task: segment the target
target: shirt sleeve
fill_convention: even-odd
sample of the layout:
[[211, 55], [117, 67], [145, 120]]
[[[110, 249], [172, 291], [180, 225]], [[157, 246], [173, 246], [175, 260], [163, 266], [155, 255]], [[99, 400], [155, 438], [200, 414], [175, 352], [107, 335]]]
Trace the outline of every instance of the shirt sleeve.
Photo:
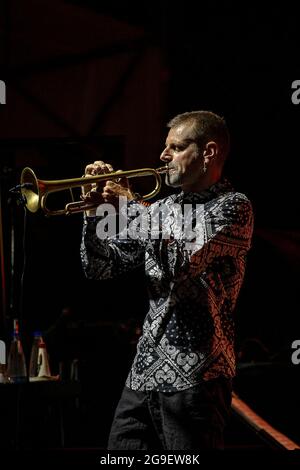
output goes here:
[[199, 217], [199, 223], [195, 230], [195, 239], [191, 242], [184, 242], [184, 246], [178, 247], [182, 255], [177, 257], [177, 274], [181, 271], [187, 272], [193, 277], [206, 271], [206, 269], [226, 257], [239, 261], [244, 264], [247, 253], [251, 246], [251, 242], [253, 231], [253, 212], [251, 203], [245, 196], [239, 193], [235, 193], [218, 205], [205, 213], [203, 217]]
[[[103, 239], [97, 232], [97, 225], [101, 222], [101, 217], [86, 217], [84, 214], [84, 219], [80, 254], [83, 269], [87, 278], [98, 280], [109, 279], [130, 271], [144, 263], [145, 259], [146, 236], [142, 234], [133, 239], [129, 237], [122, 239], [122, 231], [118, 234]], [[131, 210], [129, 213], [129, 221], [134, 222], [136, 214], [141, 208], [139, 204], [134, 201], [127, 203]]]

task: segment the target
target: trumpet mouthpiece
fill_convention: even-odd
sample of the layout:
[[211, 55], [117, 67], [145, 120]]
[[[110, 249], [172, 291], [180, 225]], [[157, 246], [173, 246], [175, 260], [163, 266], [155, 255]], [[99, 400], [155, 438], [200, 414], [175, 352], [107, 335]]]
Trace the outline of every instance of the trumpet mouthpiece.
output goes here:
[[156, 171], [157, 173], [162, 174], [167, 173], [169, 170], [168, 165], [165, 165], [165, 166], [157, 168]]

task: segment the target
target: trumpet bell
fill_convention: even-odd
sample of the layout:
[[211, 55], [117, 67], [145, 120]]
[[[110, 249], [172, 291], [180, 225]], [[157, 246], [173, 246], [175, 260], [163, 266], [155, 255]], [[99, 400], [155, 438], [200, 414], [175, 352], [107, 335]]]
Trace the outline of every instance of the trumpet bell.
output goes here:
[[21, 177], [21, 194], [25, 199], [25, 203], [26, 207], [29, 211], [33, 213], [37, 212], [40, 207], [40, 199], [41, 201], [39, 182], [35, 174], [31, 168], [27, 167], [22, 170]]

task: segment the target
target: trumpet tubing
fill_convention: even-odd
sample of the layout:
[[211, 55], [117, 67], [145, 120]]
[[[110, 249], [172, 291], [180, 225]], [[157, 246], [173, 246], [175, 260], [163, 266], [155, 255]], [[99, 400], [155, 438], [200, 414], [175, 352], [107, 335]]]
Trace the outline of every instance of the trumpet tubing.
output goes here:
[[146, 200], [152, 198], [160, 191], [161, 185], [161, 174], [169, 172], [166, 164], [165, 166], [156, 169], [148, 168], [137, 169], [135, 170], [119, 171], [93, 176], [86, 176], [79, 178], [56, 180], [42, 180], [37, 178], [33, 170], [28, 167], [24, 168], [21, 175], [21, 192], [26, 201], [25, 205], [29, 211], [34, 213], [40, 208], [48, 215], [66, 215], [80, 212], [97, 207], [98, 204], [92, 203], [88, 203], [83, 200], [73, 202], [66, 204], [65, 208], [60, 210], [49, 210], [46, 205], [47, 196], [51, 193], [84, 186], [109, 180], [119, 180], [124, 177], [129, 178], [151, 176], [155, 177], [155, 188], [148, 194], [142, 196], [142, 200]]

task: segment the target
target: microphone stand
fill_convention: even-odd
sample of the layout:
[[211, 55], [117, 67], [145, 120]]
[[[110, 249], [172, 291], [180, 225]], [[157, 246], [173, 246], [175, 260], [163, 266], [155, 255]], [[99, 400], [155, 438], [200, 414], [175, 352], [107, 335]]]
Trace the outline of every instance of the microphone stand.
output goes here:
[[8, 293], [10, 282], [7, 272], [8, 265], [7, 254], [9, 251], [7, 246], [8, 242], [8, 236], [4, 230], [8, 219], [7, 202], [7, 187], [11, 180], [11, 176], [13, 172], [13, 168], [10, 165], [4, 164], [0, 166], [0, 268], [1, 286], [2, 290], [1, 297], [0, 324], [0, 335], [6, 337], [7, 332], [8, 306], [8, 299], [9, 295]]
[[7, 320], [7, 284], [5, 266], [5, 257], [4, 242], [3, 221], [2, 198], [2, 190], [0, 190], [0, 250], [1, 272], [1, 282], [2, 292], [1, 301], [2, 307], [1, 311], [2, 313], [1, 324], [5, 332], [7, 331], [6, 318]]
[[[5, 337], [9, 337], [8, 330], [12, 327], [7, 323], [14, 318], [18, 318], [22, 310], [22, 305], [17, 302], [15, 285], [16, 279], [16, 258], [15, 254], [16, 248], [16, 206], [25, 205], [26, 202], [20, 190], [24, 185], [18, 185], [9, 189], [8, 188], [12, 180], [13, 168], [7, 165], [0, 167], [0, 273], [2, 293], [1, 296], [0, 322], [0, 338]], [[21, 287], [21, 302], [22, 300], [22, 285]]]
[[[21, 327], [23, 308], [23, 281], [25, 268], [26, 254], [25, 250], [26, 224], [26, 207], [25, 209], [26, 200], [20, 190], [23, 185], [18, 185], [9, 189], [9, 193], [8, 204], [10, 208], [10, 249], [10, 263], [9, 261], [10, 269], [10, 291], [9, 302], [10, 318], [19, 318], [20, 327]], [[16, 299], [16, 260], [15, 254], [16, 250], [16, 229], [15, 212], [16, 206], [22, 206], [24, 210], [23, 241], [23, 266], [21, 271], [20, 294], [19, 300]]]

